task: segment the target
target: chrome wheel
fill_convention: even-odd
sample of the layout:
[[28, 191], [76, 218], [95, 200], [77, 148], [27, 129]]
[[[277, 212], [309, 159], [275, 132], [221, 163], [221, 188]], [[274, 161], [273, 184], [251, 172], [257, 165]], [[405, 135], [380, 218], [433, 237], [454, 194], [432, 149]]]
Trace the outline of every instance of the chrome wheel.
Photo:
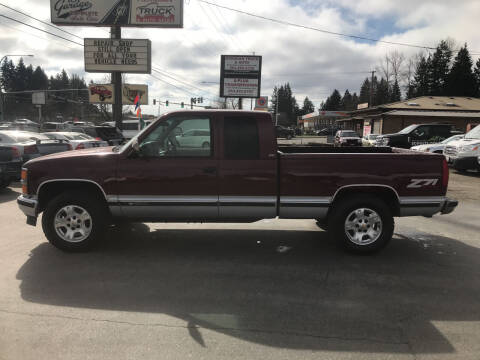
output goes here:
[[363, 246], [371, 244], [378, 240], [382, 233], [382, 221], [380, 216], [374, 210], [366, 208], [360, 208], [351, 212], [347, 217], [344, 224], [345, 232], [349, 240], [355, 244]]
[[92, 230], [92, 219], [90, 214], [82, 207], [74, 205], [67, 205], [59, 210], [56, 214], [54, 220], [54, 227], [57, 234], [61, 239], [73, 243], [83, 242], [90, 234]]

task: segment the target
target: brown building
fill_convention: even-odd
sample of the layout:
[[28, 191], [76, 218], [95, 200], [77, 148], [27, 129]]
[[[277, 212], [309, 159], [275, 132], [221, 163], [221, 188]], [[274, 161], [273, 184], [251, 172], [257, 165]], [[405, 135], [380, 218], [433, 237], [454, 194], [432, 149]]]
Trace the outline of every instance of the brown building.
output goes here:
[[372, 133], [379, 134], [395, 133], [412, 124], [429, 123], [446, 123], [454, 125], [457, 130], [466, 131], [473, 125], [480, 124], [480, 99], [467, 97], [452, 97], [424, 96], [394, 103], [386, 104], [371, 108], [364, 109], [351, 112], [349, 117], [345, 119], [340, 119], [336, 122], [341, 124], [347, 129], [355, 130], [360, 134]]
[[303, 128], [304, 131], [315, 130], [320, 130], [325, 128], [334, 126], [338, 125], [338, 120], [349, 117], [349, 113], [341, 111], [323, 111], [321, 110], [317, 113], [313, 113], [298, 117], [297, 126]]

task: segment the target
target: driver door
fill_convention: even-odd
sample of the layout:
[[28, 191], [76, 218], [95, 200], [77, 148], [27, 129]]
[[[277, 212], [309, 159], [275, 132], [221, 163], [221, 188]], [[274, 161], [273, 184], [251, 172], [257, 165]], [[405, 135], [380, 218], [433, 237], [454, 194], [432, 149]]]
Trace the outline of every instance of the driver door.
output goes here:
[[147, 134], [145, 138], [139, 142], [139, 152], [119, 160], [118, 167], [117, 198], [121, 215], [130, 218], [135, 218], [143, 220], [170, 221], [201, 221], [216, 220], [218, 216], [218, 180], [217, 175], [218, 161], [213, 146], [184, 146], [177, 139], [190, 129], [205, 129], [212, 134], [209, 144], [213, 144], [213, 119], [203, 114], [193, 115], [173, 116], [155, 124], [155, 128]]

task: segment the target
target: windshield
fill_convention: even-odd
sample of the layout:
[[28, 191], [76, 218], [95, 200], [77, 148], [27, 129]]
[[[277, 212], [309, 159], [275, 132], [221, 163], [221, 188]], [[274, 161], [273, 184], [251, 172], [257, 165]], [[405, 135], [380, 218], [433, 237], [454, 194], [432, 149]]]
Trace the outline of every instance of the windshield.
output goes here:
[[417, 127], [417, 125], [411, 125], [398, 132], [400, 134], [407, 134], [409, 133]]
[[379, 136], [376, 134], [370, 134], [372, 135], [368, 135], [368, 139], [370, 140], [374, 140]]
[[358, 134], [356, 132], [352, 131], [342, 131], [340, 134], [341, 137], [358, 137]]
[[465, 139], [480, 139], [480, 125], [478, 126], [477, 126], [465, 135]]
[[452, 136], [442, 141], [441, 144], [447, 144], [454, 141], [458, 140], [464, 137], [463, 135], [455, 135], [453, 136]]

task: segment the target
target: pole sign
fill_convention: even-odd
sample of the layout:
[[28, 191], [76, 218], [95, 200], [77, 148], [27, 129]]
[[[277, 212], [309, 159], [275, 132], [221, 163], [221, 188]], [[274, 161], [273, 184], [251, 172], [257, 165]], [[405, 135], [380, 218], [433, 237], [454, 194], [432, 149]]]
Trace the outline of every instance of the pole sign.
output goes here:
[[93, 84], [89, 86], [89, 102], [93, 104], [93, 103], [106, 104], [114, 104], [114, 88], [112, 84]]
[[267, 111], [268, 109], [268, 96], [262, 96], [258, 98], [257, 98], [255, 102], [255, 110], [260, 110]]
[[220, 97], [251, 98], [260, 98], [261, 82], [262, 56], [228, 55], [221, 55], [221, 62], [220, 89]]
[[177, 28], [183, 28], [183, 0], [50, 0], [51, 10], [51, 22], [56, 25], [79, 26], [107, 26], [140, 27]]
[[32, 104], [37, 105], [45, 105], [46, 103], [46, 99], [45, 92], [36, 92], [32, 93]]
[[151, 41], [147, 39], [121, 39], [99, 38], [84, 38], [85, 72], [99, 72], [103, 73], [110, 72], [117, 72], [151, 74]]
[[123, 105], [135, 105], [135, 99], [138, 97], [139, 102], [144, 105], [148, 105], [148, 85], [128, 84], [124, 84], [122, 91]]

